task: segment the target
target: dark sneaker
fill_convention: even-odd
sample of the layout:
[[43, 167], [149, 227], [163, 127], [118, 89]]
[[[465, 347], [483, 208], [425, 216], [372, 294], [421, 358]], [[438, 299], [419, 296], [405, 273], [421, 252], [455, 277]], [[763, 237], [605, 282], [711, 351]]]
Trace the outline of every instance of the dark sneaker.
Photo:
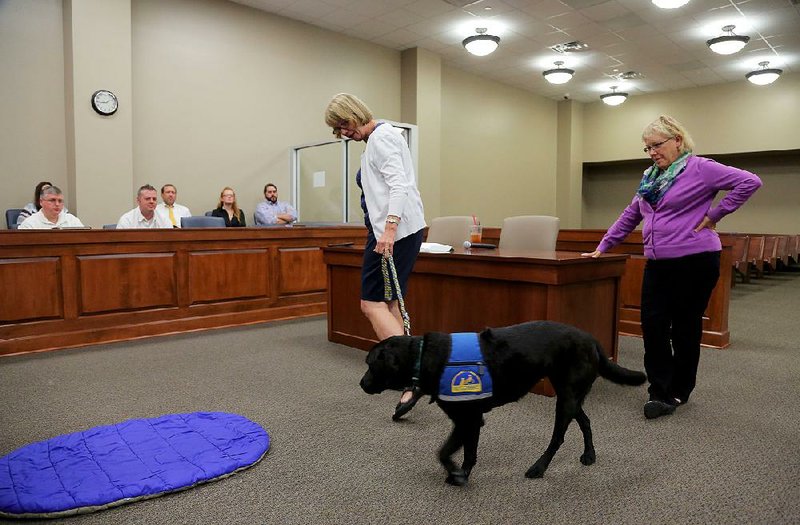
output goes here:
[[672, 404], [663, 401], [650, 399], [644, 406], [644, 414], [647, 419], [652, 419], [671, 414], [676, 410], [676, 406]]

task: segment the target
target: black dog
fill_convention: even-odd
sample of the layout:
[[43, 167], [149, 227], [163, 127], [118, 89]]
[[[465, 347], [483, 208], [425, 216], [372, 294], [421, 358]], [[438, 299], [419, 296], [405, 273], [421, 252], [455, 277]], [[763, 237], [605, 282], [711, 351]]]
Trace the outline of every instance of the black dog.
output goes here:
[[[451, 335], [442, 333], [429, 333], [422, 337], [394, 336], [375, 345], [366, 358], [368, 369], [359, 384], [367, 394], [377, 394], [387, 389], [400, 390], [411, 384], [416, 372], [418, 386], [436, 402], [454, 423], [453, 430], [439, 451], [439, 459], [448, 473], [447, 483], [464, 486], [476, 462], [480, 428], [483, 424], [482, 414], [496, 407], [520, 399], [543, 377], [548, 377], [556, 392], [556, 416], [552, 438], [545, 452], [525, 473], [528, 478], [541, 478], [561, 444], [568, 426], [573, 419], [577, 420], [584, 438], [584, 451], [580, 458], [581, 464], [590, 465], [596, 462], [589, 419], [582, 408], [584, 399], [598, 375], [619, 384], [640, 385], [647, 379], [643, 373], [625, 369], [607, 359], [599, 343], [592, 335], [568, 325], [546, 321], [535, 321], [503, 328], [488, 329], [479, 334], [480, 353], [491, 376], [494, 391], [489, 398], [461, 401], [442, 400], [438, 397], [440, 378], [450, 355]], [[459, 469], [450, 457], [462, 447], [464, 448], [464, 461]]]

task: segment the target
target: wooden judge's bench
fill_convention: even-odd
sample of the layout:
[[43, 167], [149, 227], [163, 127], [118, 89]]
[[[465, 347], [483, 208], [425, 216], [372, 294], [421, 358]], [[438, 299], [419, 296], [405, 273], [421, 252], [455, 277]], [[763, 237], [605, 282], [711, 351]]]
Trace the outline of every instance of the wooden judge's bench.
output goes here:
[[362, 226], [343, 226], [145, 230], [0, 230], [0, 356], [184, 332], [325, 314], [326, 308], [326, 279], [321, 247], [344, 242], [365, 243], [366, 229]]

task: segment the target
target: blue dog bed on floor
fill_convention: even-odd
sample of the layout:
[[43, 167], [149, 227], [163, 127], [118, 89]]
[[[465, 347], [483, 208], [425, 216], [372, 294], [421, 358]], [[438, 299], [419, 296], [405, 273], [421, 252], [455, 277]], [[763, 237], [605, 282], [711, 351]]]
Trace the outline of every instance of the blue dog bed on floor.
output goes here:
[[261, 426], [240, 415], [218, 412], [196, 412], [183, 414], [171, 414], [149, 419], [134, 419], [113, 425], [98, 427], [23, 446], [0, 459], [0, 516], [18, 518], [62, 517], [74, 514], [91, 512], [192, 487], [199, 484], [222, 478], [249, 467], [260, 461], [269, 448], [270, 437]]

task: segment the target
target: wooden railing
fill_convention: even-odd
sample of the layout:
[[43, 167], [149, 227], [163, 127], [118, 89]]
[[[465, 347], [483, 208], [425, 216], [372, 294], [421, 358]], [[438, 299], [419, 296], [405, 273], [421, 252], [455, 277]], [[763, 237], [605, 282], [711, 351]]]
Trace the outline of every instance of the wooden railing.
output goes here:
[[256, 228], [160, 230], [0, 231], [0, 356], [30, 352], [274, 320], [324, 314], [326, 310], [326, 273], [321, 247], [346, 242], [365, 243], [366, 229], [361, 226]]

